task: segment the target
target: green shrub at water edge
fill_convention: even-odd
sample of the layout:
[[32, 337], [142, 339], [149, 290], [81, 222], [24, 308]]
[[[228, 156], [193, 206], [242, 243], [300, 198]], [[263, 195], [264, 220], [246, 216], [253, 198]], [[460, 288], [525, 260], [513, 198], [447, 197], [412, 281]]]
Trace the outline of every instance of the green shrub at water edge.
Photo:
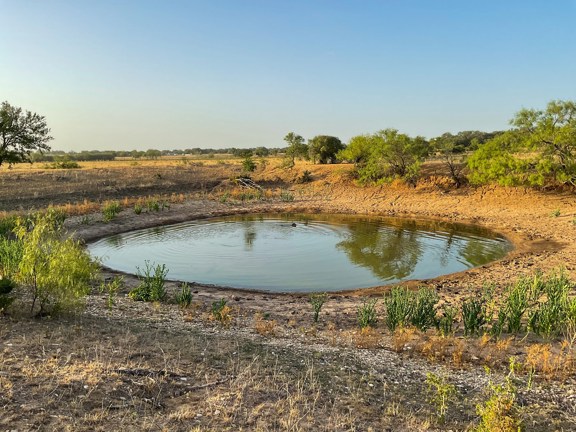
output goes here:
[[21, 243], [22, 253], [15, 278], [16, 282], [25, 289], [29, 290], [31, 298], [31, 313], [34, 313], [37, 304], [40, 308], [38, 315], [70, 311], [81, 305], [83, 299], [90, 289], [90, 282], [95, 278], [98, 268], [80, 243], [70, 238], [65, 238], [62, 229], [62, 220], [58, 212], [49, 211], [45, 213], [33, 216], [31, 229], [25, 220], [19, 219], [15, 231], [17, 238]]
[[183, 283], [180, 288], [180, 292], [177, 293], [176, 297], [176, 301], [179, 306], [183, 308], [187, 308], [191, 305], [193, 297], [192, 291], [187, 283]]
[[464, 300], [461, 305], [462, 315], [462, 319], [464, 326], [464, 336], [471, 336], [478, 335], [489, 320], [487, 309], [486, 298], [471, 297]]
[[165, 285], [166, 278], [168, 271], [165, 264], [151, 265], [149, 261], [145, 261], [145, 268], [142, 270], [137, 266], [137, 276], [140, 280], [140, 284], [129, 293], [129, 297], [137, 301], [141, 301], [152, 302], [156, 301], [160, 302], [165, 300], [167, 296]]

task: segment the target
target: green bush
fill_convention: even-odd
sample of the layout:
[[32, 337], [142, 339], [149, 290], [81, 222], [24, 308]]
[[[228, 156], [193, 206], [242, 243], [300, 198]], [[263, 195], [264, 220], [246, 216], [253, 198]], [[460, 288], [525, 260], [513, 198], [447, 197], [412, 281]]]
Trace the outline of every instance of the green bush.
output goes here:
[[140, 280], [140, 284], [129, 293], [129, 297], [137, 301], [144, 301], [148, 302], [158, 301], [160, 302], [165, 300], [167, 295], [165, 287], [165, 283], [168, 272], [165, 264], [151, 265], [149, 261], [145, 261], [145, 267], [143, 271], [137, 266], [137, 276]]
[[242, 168], [243, 172], [249, 173], [255, 171], [257, 165], [251, 156], [249, 156], [242, 160]]
[[110, 281], [101, 283], [100, 292], [107, 294], [107, 307], [110, 311], [115, 303], [117, 294], [125, 285], [124, 279], [122, 276], [115, 277]]
[[449, 336], [453, 334], [454, 330], [453, 326], [458, 313], [458, 309], [451, 307], [444, 307], [442, 311], [442, 315], [438, 321], [438, 328], [441, 335], [445, 336]]
[[411, 310], [410, 292], [408, 289], [401, 287], [393, 287], [389, 295], [384, 295], [384, 302], [386, 310], [386, 316], [385, 323], [390, 331], [394, 331], [399, 327], [403, 327], [407, 326], [410, 320]]
[[22, 244], [22, 254], [15, 278], [17, 282], [30, 289], [32, 299], [31, 304], [31, 313], [34, 313], [36, 305], [40, 306], [38, 314], [56, 313], [62, 311], [71, 311], [82, 304], [82, 300], [89, 291], [91, 281], [95, 278], [98, 268], [80, 243], [70, 238], [64, 238], [62, 230], [62, 217], [58, 212], [50, 210], [44, 214], [39, 214], [32, 217], [33, 226], [30, 230], [26, 220], [19, 219], [15, 231], [17, 238]]

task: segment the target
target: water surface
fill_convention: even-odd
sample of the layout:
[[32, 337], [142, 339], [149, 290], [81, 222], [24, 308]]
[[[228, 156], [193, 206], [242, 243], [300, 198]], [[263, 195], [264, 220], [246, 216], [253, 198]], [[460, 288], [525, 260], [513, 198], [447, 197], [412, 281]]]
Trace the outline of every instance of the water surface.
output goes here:
[[87, 246], [92, 255], [100, 258], [107, 267], [129, 273], [136, 273], [138, 267], [143, 268], [146, 260], [156, 264], [167, 264], [169, 279], [279, 292], [301, 292], [334, 291], [368, 287], [415, 279], [427, 279], [472, 268], [503, 257], [513, 247], [505, 238], [483, 228], [443, 222], [341, 215], [264, 214], [260, 215], [240, 215], [194, 221], [135, 231], [108, 237]]

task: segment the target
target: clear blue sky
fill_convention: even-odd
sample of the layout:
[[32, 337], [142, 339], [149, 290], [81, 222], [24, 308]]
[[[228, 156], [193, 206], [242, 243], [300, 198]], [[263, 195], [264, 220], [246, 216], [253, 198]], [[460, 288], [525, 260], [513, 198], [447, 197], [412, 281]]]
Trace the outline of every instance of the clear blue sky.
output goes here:
[[46, 116], [54, 138], [52, 148], [61, 150], [120, 149], [283, 146], [285, 134], [291, 130], [307, 138], [320, 134], [334, 135], [346, 142], [352, 136], [392, 127], [409, 134], [431, 138], [447, 131], [505, 129], [511, 117], [521, 108], [544, 108], [551, 99], [576, 100], [576, 0], [228, 0], [181, 1], [145, 0], [0, 0], [0, 99]]

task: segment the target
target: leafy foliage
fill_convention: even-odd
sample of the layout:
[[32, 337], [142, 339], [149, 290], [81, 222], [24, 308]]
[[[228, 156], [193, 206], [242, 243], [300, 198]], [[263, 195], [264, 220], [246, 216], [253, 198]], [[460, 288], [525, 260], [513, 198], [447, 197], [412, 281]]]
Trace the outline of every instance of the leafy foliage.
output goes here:
[[317, 162], [321, 164], [334, 163], [337, 161], [337, 153], [345, 148], [344, 144], [336, 137], [323, 135], [319, 135], [309, 140], [308, 146], [310, 159], [315, 163]]
[[50, 131], [47, 125], [44, 117], [29, 111], [23, 112], [21, 108], [12, 106], [6, 100], [0, 107], [0, 166], [4, 163], [12, 164], [22, 162], [31, 162], [31, 154], [35, 151], [49, 151], [50, 147], [46, 144], [53, 138], [49, 135]]
[[576, 186], [576, 101], [550, 101], [545, 110], [524, 109], [517, 113], [511, 123], [514, 128], [484, 144], [468, 159], [468, 165], [471, 171], [470, 178], [471, 182], [479, 184], [492, 182], [504, 185], [525, 185], [529, 186], [566, 185]]
[[18, 240], [22, 242], [22, 255], [16, 276], [16, 281], [29, 288], [32, 296], [31, 312], [34, 312], [37, 302], [40, 308], [38, 314], [52, 313], [71, 310], [81, 305], [82, 300], [90, 289], [89, 283], [96, 277], [97, 266], [90, 258], [79, 242], [69, 238], [63, 238], [61, 215], [54, 211], [48, 211], [47, 213], [35, 215], [32, 219], [34, 227], [30, 230], [24, 220], [19, 219], [15, 232]]
[[437, 325], [436, 312], [436, 305], [439, 299], [435, 291], [428, 288], [421, 288], [417, 291], [412, 291], [403, 287], [394, 287], [388, 295], [384, 297], [384, 301], [387, 313], [386, 320], [387, 327], [392, 331], [399, 327], [404, 327], [411, 325], [422, 331]]
[[293, 132], [289, 132], [283, 139], [288, 143], [288, 147], [286, 150], [286, 156], [293, 166], [295, 158], [302, 159], [309, 159], [309, 148], [305, 141], [303, 137]]
[[352, 161], [356, 164], [356, 169], [361, 183], [371, 183], [383, 180], [387, 181], [398, 177], [412, 183], [416, 181], [421, 164], [429, 152], [429, 143], [422, 137], [412, 138], [405, 134], [400, 134], [396, 129], [385, 129], [371, 135], [364, 135], [353, 137], [346, 148], [339, 153], [339, 157]]

